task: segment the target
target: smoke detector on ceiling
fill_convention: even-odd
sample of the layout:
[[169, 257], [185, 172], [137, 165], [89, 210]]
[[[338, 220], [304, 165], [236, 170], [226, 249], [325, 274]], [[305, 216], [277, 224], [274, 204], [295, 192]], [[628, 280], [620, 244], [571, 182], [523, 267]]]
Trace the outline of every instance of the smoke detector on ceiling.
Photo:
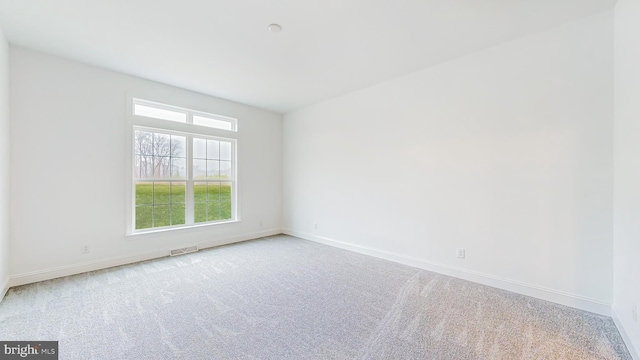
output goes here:
[[273, 33], [277, 33], [281, 31], [282, 31], [282, 27], [278, 24], [271, 24], [268, 26], [268, 30]]

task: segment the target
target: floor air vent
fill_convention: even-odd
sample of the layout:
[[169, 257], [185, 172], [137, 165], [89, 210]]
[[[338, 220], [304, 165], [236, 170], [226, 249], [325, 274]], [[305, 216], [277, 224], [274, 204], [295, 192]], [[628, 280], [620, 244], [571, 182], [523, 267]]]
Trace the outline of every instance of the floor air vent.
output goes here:
[[189, 247], [171, 250], [170, 252], [170, 256], [175, 256], [190, 253], [198, 251], [198, 247], [196, 246], [191, 246]]

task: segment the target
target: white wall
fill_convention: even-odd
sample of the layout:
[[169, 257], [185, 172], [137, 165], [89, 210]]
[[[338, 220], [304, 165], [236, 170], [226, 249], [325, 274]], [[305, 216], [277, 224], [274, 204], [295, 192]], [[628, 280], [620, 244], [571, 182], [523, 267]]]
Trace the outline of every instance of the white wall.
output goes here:
[[618, 0], [615, 10], [615, 77], [614, 166], [614, 265], [613, 314], [619, 329], [626, 338], [627, 345], [634, 354], [636, 359], [640, 359], [640, 323], [632, 321], [632, 305], [640, 306], [640, 140], [640, 70], [638, 66], [640, 58], [640, 3], [636, 0]]
[[[209, 246], [281, 232], [282, 115], [85, 65], [21, 48], [11, 46], [11, 126], [12, 146], [11, 153], [12, 199], [11, 272], [13, 285], [81, 271], [168, 254], [166, 250], [196, 244]], [[129, 154], [126, 140], [132, 131], [126, 114], [126, 105], [131, 95], [208, 112], [239, 118], [238, 147], [239, 201], [241, 208], [241, 222], [145, 235], [126, 236], [125, 230], [127, 208], [131, 206], [126, 194], [131, 181], [126, 175], [126, 165]], [[82, 255], [80, 250], [82, 244], [90, 245], [91, 253]]]
[[[607, 12], [561, 26], [549, 31], [489, 49], [284, 115], [284, 227], [288, 233], [403, 262], [602, 313], [609, 312], [612, 292], [613, 11]], [[456, 247], [466, 248], [466, 260], [456, 259]]]
[[9, 277], [9, 262], [10, 212], [9, 201], [10, 191], [9, 185], [10, 179], [10, 168], [9, 164], [10, 158], [9, 152], [10, 148], [9, 97], [9, 47], [1, 30], [0, 33], [0, 301], [1, 301], [7, 289]]

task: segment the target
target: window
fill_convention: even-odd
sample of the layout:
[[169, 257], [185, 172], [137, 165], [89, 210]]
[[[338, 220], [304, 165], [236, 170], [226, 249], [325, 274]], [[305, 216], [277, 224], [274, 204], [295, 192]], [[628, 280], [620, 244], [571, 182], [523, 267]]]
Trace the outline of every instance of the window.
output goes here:
[[134, 106], [134, 112], [136, 115], [148, 117], [179, 122], [186, 123], [187, 114], [178, 111], [174, 111], [155, 107], [144, 105], [137, 102]]
[[135, 115], [164, 120], [179, 122], [219, 129], [225, 130], [236, 131], [237, 120], [233, 118], [219, 115], [195, 111], [174, 106], [138, 99], [133, 99], [133, 111]]
[[235, 131], [235, 123], [220, 118], [216, 119], [209, 117], [193, 115], [193, 123], [196, 125], [200, 125], [215, 128], [226, 130], [230, 130]]
[[193, 168], [194, 190], [194, 222], [201, 222], [231, 219], [231, 196], [233, 185], [231, 181], [232, 177], [232, 162], [231, 160], [232, 146], [231, 142], [226, 141], [200, 138], [194, 138], [193, 143]]
[[[150, 126], [148, 121], [134, 121], [133, 136], [133, 232], [158, 228], [175, 227], [182, 227], [204, 223], [226, 222], [236, 220], [236, 177], [235, 165], [236, 139], [211, 135], [209, 131], [198, 131], [200, 125], [227, 131], [220, 132], [234, 134], [236, 127], [236, 119], [211, 114], [207, 114], [160, 104], [134, 99], [133, 108], [133, 115], [156, 119]], [[175, 122], [183, 122], [180, 129], [176, 129]], [[178, 115], [184, 115], [184, 121], [179, 120]]]

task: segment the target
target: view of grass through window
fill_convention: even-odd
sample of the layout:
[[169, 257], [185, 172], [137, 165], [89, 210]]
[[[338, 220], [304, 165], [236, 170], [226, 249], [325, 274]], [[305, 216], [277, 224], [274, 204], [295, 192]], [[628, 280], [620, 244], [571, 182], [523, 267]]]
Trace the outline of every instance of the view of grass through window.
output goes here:
[[200, 222], [226, 220], [232, 218], [231, 197], [231, 184], [219, 182], [199, 182], [194, 184], [194, 222]]
[[141, 182], [136, 184], [136, 229], [185, 224], [185, 182]]
[[[135, 223], [135, 230], [208, 222], [222, 221], [233, 219], [232, 195], [233, 191], [232, 143], [219, 139], [201, 138], [175, 134], [136, 130], [134, 139]], [[190, 188], [187, 184], [193, 184], [193, 217], [187, 218], [186, 205], [191, 203]], [[192, 142], [193, 156], [187, 157], [187, 142]], [[188, 179], [188, 167], [190, 167], [193, 179]]]
[[[185, 224], [185, 182], [141, 182], [136, 184], [136, 229], [142, 229], [156, 227]], [[199, 182], [194, 184], [194, 219], [196, 223], [201, 222], [227, 220], [232, 218], [231, 193], [231, 184], [222, 182]]]

